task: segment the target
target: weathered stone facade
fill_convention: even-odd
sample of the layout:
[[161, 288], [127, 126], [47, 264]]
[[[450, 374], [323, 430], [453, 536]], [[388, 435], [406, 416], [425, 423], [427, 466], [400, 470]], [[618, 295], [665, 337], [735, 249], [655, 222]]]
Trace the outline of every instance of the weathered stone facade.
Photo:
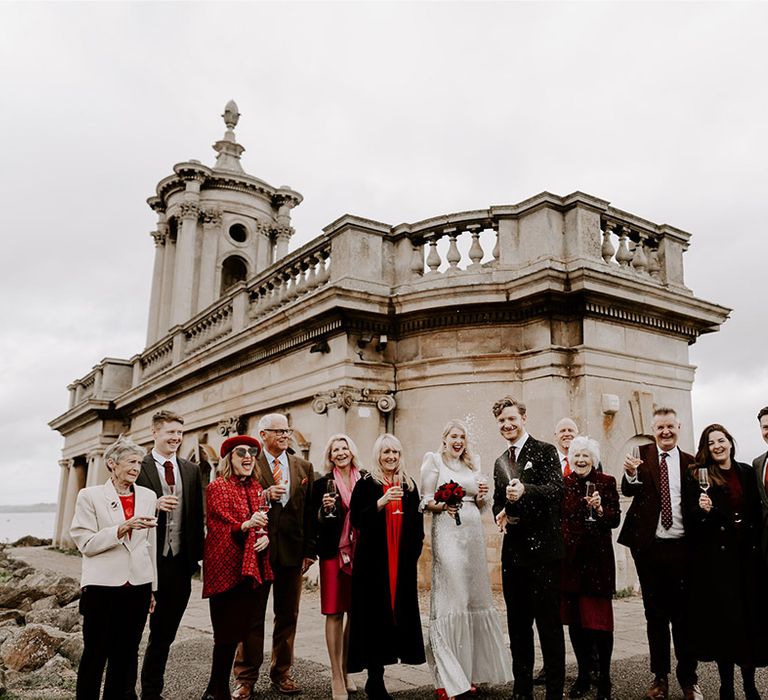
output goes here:
[[[318, 465], [327, 436], [339, 431], [351, 434], [366, 458], [378, 433], [390, 429], [402, 439], [408, 471], [417, 476], [423, 452], [438, 447], [442, 426], [451, 416], [466, 419], [487, 472], [503, 446], [489, 409], [495, 398], [511, 393], [528, 404], [530, 434], [550, 440], [557, 420], [567, 414], [602, 445], [602, 464], [616, 475], [626, 447], [647, 437], [654, 404], [675, 406], [682, 420], [682, 446], [692, 446], [690, 390], [694, 376], [687, 349], [703, 333], [717, 331], [729, 310], [696, 298], [683, 282], [683, 256], [691, 235], [668, 225], [658, 225], [613, 207], [606, 201], [579, 192], [563, 197], [544, 192], [517, 204], [452, 214], [395, 226], [346, 214], [326, 227], [322, 235], [289, 254], [290, 210], [302, 197], [287, 187], [275, 188], [241, 171], [234, 133], [236, 105], [229, 103], [226, 138], [214, 146], [220, 156], [212, 169], [195, 162], [178, 164], [148, 201], [158, 218], [147, 348], [129, 360], [106, 359], [70, 386], [70, 409], [50, 423], [65, 436], [55, 542], [66, 547], [77, 490], [106, 479], [102, 450], [124, 430], [141, 443], [149, 444], [151, 414], [169, 406], [186, 417], [182, 456], [213, 465], [220, 442], [232, 432], [255, 432], [259, 416], [274, 410], [287, 412], [296, 431], [297, 447]], [[620, 586], [634, 581], [623, 552], [617, 550]], [[497, 536], [489, 531], [489, 563], [498, 565]]]

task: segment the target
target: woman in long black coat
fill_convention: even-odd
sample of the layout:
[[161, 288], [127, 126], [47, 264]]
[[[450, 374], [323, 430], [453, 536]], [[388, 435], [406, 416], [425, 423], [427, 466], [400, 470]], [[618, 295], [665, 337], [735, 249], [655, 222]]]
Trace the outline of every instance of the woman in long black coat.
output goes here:
[[373, 700], [390, 700], [383, 680], [384, 666], [398, 663], [419, 664], [426, 662], [418, 602], [417, 581], [417, 562], [423, 546], [423, 518], [418, 508], [420, 498], [416, 485], [403, 471], [401, 463], [402, 445], [394, 435], [386, 434], [379, 437], [374, 445], [371, 471], [357, 482], [352, 495], [350, 507], [351, 523], [359, 532], [353, 567], [348, 672], [357, 672], [367, 669], [366, 694]]
[[[610, 667], [613, 647], [613, 618], [612, 597], [615, 592], [615, 563], [611, 531], [619, 525], [621, 511], [615, 477], [597, 471], [600, 457], [598, 443], [592, 439], [581, 436], [574, 438], [569, 448], [569, 461], [573, 470], [564, 480], [562, 519], [565, 554], [563, 561], [561, 584], [562, 601], [561, 614], [564, 624], [568, 625], [570, 638], [578, 664], [578, 677], [569, 691], [569, 698], [582, 698], [589, 692], [591, 684], [590, 671], [592, 649], [596, 647], [600, 670], [596, 700], [606, 700], [611, 697]], [[587, 483], [594, 485], [594, 494], [587, 499]]]
[[[720, 678], [720, 698], [734, 698], [734, 664], [741, 666], [745, 697], [750, 700], [760, 697], [754, 683], [755, 667], [765, 665], [768, 660], [768, 645], [766, 639], [766, 610], [760, 590], [765, 579], [761, 570], [760, 543], [761, 510], [755, 477], [751, 467], [735, 461], [735, 449], [733, 437], [722, 425], [714, 424], [704, 429], [699, 442], [696, 461], [683, 485], [683, 511], [685, 531], [691, 548], [690, 602], [692, 643], [698, 661], [717, 661]], [[699, 484], [699, 472], [705, 468], [710, 486], [706, 491]]]

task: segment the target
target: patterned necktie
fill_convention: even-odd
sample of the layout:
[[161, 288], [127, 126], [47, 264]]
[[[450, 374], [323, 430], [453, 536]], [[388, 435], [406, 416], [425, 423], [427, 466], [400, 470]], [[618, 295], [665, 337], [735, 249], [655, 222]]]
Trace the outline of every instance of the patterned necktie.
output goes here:
[[661, 510], [661, 524], [666, 531], [671, 527], [673, 522], [670, 493], [668, 469], [667, 461], [668, 453], [661, 452], [660, 469]]
[[283, 476], [281, 467], [279, 459], [275, 458], [273, 462], [272, 468], [272, 472], [273, 478], [275, 484], [281, 484], [283, 481]]
[[563, 475], [564, 477], [568, 476], [571, 472], [573, 470], [571, 470], [567, 456], [565, 458]]
[[166, 460], [163, 465], [165, 472], [165, 479], [166, 483], [170, 486], [175, 486], [175, 476], [173, 467], [173, 463], [169, 460]]
[[509, 449], [508, 452], [509, 456], [509, 460], [512, 467], [516, 466], [516, 446], [512, 445]]

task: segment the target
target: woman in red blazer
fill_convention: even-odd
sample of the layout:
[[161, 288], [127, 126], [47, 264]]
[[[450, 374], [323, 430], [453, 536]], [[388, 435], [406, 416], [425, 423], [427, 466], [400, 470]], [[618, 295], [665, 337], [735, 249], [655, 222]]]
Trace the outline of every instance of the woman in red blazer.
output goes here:
[[249, 436], [237, 435], [224, 440], [220, 451], [222, 458], [217, 469], [218, 477], [206, 488], [207, 533], [204, 546], [203, 571], [203, 597], [209, 599], [214, 645], [210, 679], [203, 700], [230, 700], [229, 681], [237, 645], [246, 638], [254, 622], [253, 615], [258, 608], [255, 595], [258, 587], [272, 580], [273, 576], [269, 561], [267, 528], [268, 518], [260, 509], [266, 503], [260, 483], [252, 474], [261, 448], [259, 441]]
[[[563, 623], [568, 625], [570, 638], [578, 662], [578, 678], [569, 691], [569, 698], [583, 698], [590, 690], [590, 660], [592, 647], [597, 647], [600, 673], [596, 700], [608, 700], [611, 696], [610, 666], [613, 646], [613, 620], [612, 597], [615, 591], [615, 563], [612, 543], [611, 530], [619, 526], [620, 516], [619, 497], [614, 477], [596, 471], [599, 460], [599, 445], [594, 439], [578, 436], [571, 442], [568, 458], [573, 471], [564, 480], [562, 523], [565, 549], [561, 585], [561, 614]], [[588, 496], [590, 488], [595, 490]]]

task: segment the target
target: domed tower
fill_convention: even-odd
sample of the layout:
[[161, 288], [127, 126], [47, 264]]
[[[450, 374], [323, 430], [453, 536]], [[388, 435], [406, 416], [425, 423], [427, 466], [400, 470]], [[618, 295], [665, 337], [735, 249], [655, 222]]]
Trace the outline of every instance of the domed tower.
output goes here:
[[218, 156], [212, 168], [195, 160], [179, 163], [173, 167], [174, 174], [159, 182], [155, 195], [146, 201], [158, 216], [157, 230], [151, 233], [156, 244], [147, 338], [148, 346], [165, 336], [172, 327], [185, 322], [216, 301], [233, 285], [258, 273], [286, 254], [293, 231], [290, 219], [291, 209], [302, 202], [302, 196], [285, 185], [277, 188], [244, 172], [240, 160], [244, 147], [237, 143], [234, 132], [240, 116], [236, 103], [230, 100], [222, 116], [226, 126], [224, 137], [212, 146]]

